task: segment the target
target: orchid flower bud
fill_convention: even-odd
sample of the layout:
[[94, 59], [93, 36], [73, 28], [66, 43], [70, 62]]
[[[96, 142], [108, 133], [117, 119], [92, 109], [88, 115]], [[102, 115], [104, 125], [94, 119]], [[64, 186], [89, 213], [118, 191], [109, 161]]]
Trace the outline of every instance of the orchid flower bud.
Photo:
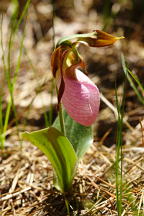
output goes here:
[[91, 37], [79, 38], [79, 41], [83, 43], [84, 42], [88, 44], [88, 46], [93, 47], [102, 47], [111, 45], [115, 43], [116, 41], [124, 38], [123, 36], [119, 37], [116, 37], [105, 32], [99, 30], [95, 30], [97, 31], [94, 31], [96, 35], [94, 36], [96, 37]]

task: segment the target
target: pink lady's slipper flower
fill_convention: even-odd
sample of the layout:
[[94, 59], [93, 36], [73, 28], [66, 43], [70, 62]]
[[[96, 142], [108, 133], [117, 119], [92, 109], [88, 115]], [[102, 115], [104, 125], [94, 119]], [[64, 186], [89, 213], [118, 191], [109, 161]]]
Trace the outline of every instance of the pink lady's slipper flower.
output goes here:
[[73, 119], [77, 122], [85, 126], [88, 126], [94, 123], [98, 114], [100, 102], [100, 96], [99, 91], [95, 84], [79, 69], [74, 65], [75, 66], [72, 66], [67, 70], [65, 75], [64, 78], [65, 87], [64, 92], [62, 98], [62, 102], [64, 106], [68, 113], [71, 117]]
[[84, 74], [85, 69], [85, 65], [80, 56], [76, 48], [78, 44], [82, 43], [86, 43], [90, 46], [95, 47], [107, 46], [113, 44], [116, 40], [121, 39], [110, 35], [104, 32], [96, 30], [92, 35], [96, 37], [88, 37], [87, 35], [82, 37], [78, 35], [76, 42], [72, 43], [65, 41], [64, 40], [52, 54], [51, 62], [53, 74], [56, 79], [57, 86], [58, 90], [58, 104], [61, 101], [70, 117], [77, 122], [85, 126], [89, 126], [94, 123], [97, 117], [99, 110], [100, 100], [100, 96], [99, 91], [96, 85], [89, 79], [87, 75]]

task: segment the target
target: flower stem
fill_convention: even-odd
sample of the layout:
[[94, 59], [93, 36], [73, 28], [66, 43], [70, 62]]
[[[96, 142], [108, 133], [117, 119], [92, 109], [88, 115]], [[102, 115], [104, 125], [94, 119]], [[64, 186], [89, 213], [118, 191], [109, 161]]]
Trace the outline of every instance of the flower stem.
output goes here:
[[[61, 131], [65, 137], [66, 135], [65, 126], [64, 122], [63, 111], [61, 101], [58, 105], [58, 112], [61, 129]], [[56, 89], [57, 97], [58, 99], [58, 89], [56, 85]]]
[[63, 114], [62, 105], [60, 102], [58, 106], [59, 106], [59, 122], [60, 120], [61, 131], [64, 135], [65, 137], [66, 135], [65, 127]]

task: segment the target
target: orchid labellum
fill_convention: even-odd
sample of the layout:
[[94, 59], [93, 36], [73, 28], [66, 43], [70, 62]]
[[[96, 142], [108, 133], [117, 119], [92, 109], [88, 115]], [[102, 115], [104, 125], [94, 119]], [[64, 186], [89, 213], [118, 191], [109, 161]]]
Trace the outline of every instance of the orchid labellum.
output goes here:
[[[93, 32], [86, 34], [77, 34], [63, 39], [59, 41], [57, 47], [54, 51], [52, 55], [51, 61], [53, 76], [55, 77], [58, 91], [58, 103], [62, 102], [67, 112], [72, 119], [84, 126], [89, 126], [94, 123], [97, 117], [99, 110], [100, 100], [100, 96], [99, 91], [97, 87], [88, 77], [85, 73], [86, 69], [85, 70], [85, 65], [82, 59], [77, 50], [78, 45], [82, 43], [88, 45], [92, 47], [100, 47], [107, 46], [113, 44], [117, 40], [123, 37], [115, 37], [104, 32], [97, 30]], [[72, 39], [75, 39], [75, 41], [71, 42]]]

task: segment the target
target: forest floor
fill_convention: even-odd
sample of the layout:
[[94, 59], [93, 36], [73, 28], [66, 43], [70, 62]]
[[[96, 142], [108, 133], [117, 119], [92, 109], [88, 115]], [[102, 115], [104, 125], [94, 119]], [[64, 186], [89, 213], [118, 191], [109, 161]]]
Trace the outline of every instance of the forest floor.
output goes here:
[[[14, 88], [14, 101], [16, 112], [16, 116], [11, 110], [8, 127], [6, 133], [5, 149], [0, 151], [0, 216], [7, 216], [15, 215], [24, 216], [55, 216], [67, 216], [64, 198], [53, 186], [53, 172], [50, 164], [46, 157], [35, 147], [31, 144], [21, 140], [19, 134], [23, 131], [31, 131], [46, 127], [46, 114], [48, 117], [52, 105], [53, 109], [53, 121], [56, 116], [56, 111], [57, 99], [55, 93], [52, 89], [53, 85], [50, 63], [50, 58], [53, 47], [52, 6], [50, 1], [33, 1], [30, 6], [25, 27], [23, 22], [14, 38], [11, 53], [11, 58], [10, 69], [13, 77], [13, 71], [15, 70], [20, 49], [20, 45], [22, 36], [25, 32], [24, 44], [20, 67]], [[114, 216], [118, 215], [116, 208], [116, 190], [115, 169], [117, 120], [115, 116], [115, 85], [120, 99], [123, 91], [123, 84], [126, 79], [122, 68], [121, 59], [121, 53], [124, 54], [129, 66], [133, 73], [137, 75], [142, 84], [144, 84], [144, 68], [143, 29], [143, 22], [142, 15], [139, 13], [139, 21], [132, 18], [137, 11], [128, 9], [126, 15], [120, 4], [120, 9], [116, 17], [112, 17], [106, 31], [116, 36], [125, 36], [124, 40], [119, 41], [113, 46], [106, 48], [93, 48], [81, 47], [81, 53], [87, 64], [87, 68], [89, 76], [99, 88], [102, 95], [101, 99], [101, 104], [99, 116], [93, 128], [95, 138], [93, 144], [80, 163], [73, 184], [73, 191], [69, 198], [71, 215], [75, 215], [100, 216], [98, 215]], [[135, 93], [127, 81], [126, 90], [125, 107], [123, 129], [122, 166], [123, 186], [122, 190], [123, 216], [144, 215], [144, 112], [143, 105], [138, 99]], [[97, 7], [93, 1], [88, 1], [84, 4], [76, 2], [72, 10], [70, 3], [64, 7], [58, 4], [56, 10], [56, 14], [54, 18], [55, 41], [64, 36], [76, 33], [82, 33], [89, 32], [95, 29], [102, 29], [105, 24], [105, 20], [100, 12], [102, 6], [100, 1]], [[2, 41], [6, 57], [9, 38], [9, 31], [11, 7], [9, 1], [4, 1], [0, 13], [4, 12], [2, 24]], [[2, 101], [2, 109], [5, 116], [7, 106], [9, 99], [9, 92], [5, 78], [3, 61], [0, 61], [0, 90], [3, 96]], [[3, 54], [1, 49], [0, 56]], [[17, 118], [18, 126], [16, 123]]]

